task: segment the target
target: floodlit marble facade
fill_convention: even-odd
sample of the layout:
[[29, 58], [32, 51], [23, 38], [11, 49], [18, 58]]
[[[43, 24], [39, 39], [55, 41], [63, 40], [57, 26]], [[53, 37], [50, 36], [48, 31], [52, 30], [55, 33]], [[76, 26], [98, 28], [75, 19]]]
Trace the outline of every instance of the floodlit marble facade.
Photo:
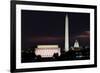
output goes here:
[[59, 45], [38, 45], [36, 49], [35, 47], [35, 52], [36, 56], [40, 56], [39, 55], [43, 58], [49, 57], [53, 57], [55, 55], [53, 54], [58, 54], [59, 57], [61, 54], [61, 49], [57, 46]]

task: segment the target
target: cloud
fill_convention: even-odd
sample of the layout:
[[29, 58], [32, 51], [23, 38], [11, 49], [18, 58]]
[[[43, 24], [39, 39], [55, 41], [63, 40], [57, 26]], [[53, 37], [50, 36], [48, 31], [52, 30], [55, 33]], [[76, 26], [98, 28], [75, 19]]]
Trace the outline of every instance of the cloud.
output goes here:
[[76, 36], [76, 38], [89, 38], [89, 36], [87, 35], [80, 35]]
[[32, 37], [28, 40], [35, 43], [41, 42], [40, 43], [42, 42], [43, 43], [49, 43], [56, 42], [60, 43], [60, 42], [64, 41], [65, 37], [64, 39], [64, 36], [38, 36], [36, 37]]
[[74, 37], [78, 38], [90, 38], [90, 31], [85, 31], [81, 33], [78, 35]]

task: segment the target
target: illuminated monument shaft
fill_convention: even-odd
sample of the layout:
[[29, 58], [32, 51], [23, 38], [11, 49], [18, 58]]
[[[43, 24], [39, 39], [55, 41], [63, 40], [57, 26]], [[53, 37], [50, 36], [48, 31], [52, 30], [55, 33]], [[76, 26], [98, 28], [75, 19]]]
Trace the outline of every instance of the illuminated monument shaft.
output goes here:
[[68, 32], [69, 34], [68, 27], [68, 15], [66, 15], [65, 18], [65, 52], [69, 51], [69, 39], [68, 34], [69, 36]]

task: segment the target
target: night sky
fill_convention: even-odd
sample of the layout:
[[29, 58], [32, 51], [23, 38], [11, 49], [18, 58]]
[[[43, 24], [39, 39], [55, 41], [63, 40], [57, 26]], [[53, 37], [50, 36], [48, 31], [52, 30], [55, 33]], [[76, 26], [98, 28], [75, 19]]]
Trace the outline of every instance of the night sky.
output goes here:
[[69, 17], [69, 38], [70, 46], [72, 46], [74, 44], [75, 40], [79, 40], [77, 41], [79, 42], [81, 46], [90, 46], [90, 14], [88, 13], [68, 13]]
[[22, 36], [21, 34], [22, 42], [22, 49], [27, 48], [36, 48], [38, 44], [57, 44], [61, 47], [64, 48], [65, 40], [65, 18], [66, 14], [68, 14], [69, 22], [69, 40], [70, 46], [73, 46], [74, 41], [77, 40], [79, 41], [81, 45], [89, 45], [90, 31], [90, 18], [88, 13], [72, 13], [58, 12], [42, 11], [36, 11], [22, 10], [21, 13], [21, 30]]

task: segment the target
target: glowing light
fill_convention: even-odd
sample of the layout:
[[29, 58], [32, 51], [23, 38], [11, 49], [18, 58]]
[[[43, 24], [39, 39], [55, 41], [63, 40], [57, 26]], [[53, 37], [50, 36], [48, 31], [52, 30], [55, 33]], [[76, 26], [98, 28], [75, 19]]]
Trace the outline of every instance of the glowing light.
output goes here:
[[61, 55], [60, 51], [60, 47], [59, 49], [58, 45], [38, 45], [36, 49], [35, 47], [35, 53], [38, 57], [39, 54], [41, 57], [53, 57], [54, 53], [55, 55], [57, 52], [59, 57]]
[[58, 48], [58, 45], [38, 45], [37, 48]]

